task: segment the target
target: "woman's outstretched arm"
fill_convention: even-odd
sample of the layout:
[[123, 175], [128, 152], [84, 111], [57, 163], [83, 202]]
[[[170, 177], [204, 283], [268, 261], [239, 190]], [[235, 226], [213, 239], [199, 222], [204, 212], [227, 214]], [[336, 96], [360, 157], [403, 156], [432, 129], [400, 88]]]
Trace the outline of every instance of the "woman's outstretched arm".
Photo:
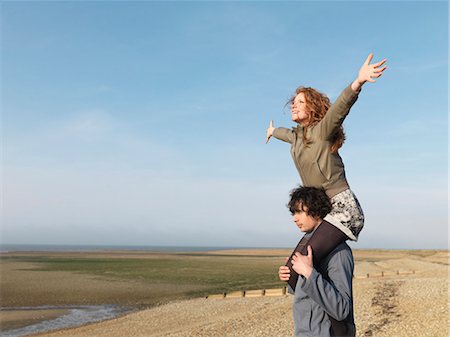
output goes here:
[[275, 128], [273, 125], [273, 121], [270, 121], [269, 126], [266, 132], [266, 145], [271, 138], [273, 136], [278, 139], [288, 143], [293, 143], [295, 135], [294, 134], [294, 130], [281, 127]]
[[373, 78], [379, 78], [387, 67], [385, 64], [388, 59], [384, 59], [376, 63], [370, 64], [373, 58], [373, 54], [371, 52], [360, 69], [357, 77], [353, 83], [352, 81], [351, 87], [353, 91], [357, 91], [361, 89], [361, 88], [367, 81], [372, 83], [376, 82]]
[[341, 94], [331, 106], [322, 120], [319, 124], [323, 139], [329, 139], [329, 138], [343, 122], [353, 105], [356, 101], [363, 85], [367, 82], [375, 82], [374, 78], [379, 78], [387, 67], [385, 64], [387, 60], [385, 59], [379, 62], [370, 65], [373, 55], [371, 52], [360, 69], [357, 78], [347, 87], [344, 90]]
[[269, 124], [269, 126], [266, 132], [266, 144], [268, 143], [270, 139], [273, 135], [273, 133], [274, 129], [275, 129], [273, 125], [273, 121], [271, 120]]

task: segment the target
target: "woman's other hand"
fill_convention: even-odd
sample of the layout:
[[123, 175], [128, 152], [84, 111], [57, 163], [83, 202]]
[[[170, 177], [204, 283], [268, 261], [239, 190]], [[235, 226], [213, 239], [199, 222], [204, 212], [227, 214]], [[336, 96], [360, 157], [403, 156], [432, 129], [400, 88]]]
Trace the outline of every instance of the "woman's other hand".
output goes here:
[[273, 134], [274, 129], [275, 129], [273, 125], [273, 121], [271, 120], [269, 124], [269, 126], [266, 133], [266, 144], [268, 143]]

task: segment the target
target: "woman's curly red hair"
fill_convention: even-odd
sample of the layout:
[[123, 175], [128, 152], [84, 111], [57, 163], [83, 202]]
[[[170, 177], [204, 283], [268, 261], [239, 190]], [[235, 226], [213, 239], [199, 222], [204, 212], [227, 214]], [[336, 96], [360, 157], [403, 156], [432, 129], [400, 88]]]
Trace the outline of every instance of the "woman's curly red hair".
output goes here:
[[[309, 126], [315, 125], [322, 120], [327, 112], [331, 105], [330, 99], [324, 94], [311, 87], [305, 87], [301, 86], [296, 89], [295, 96], [290, 100], [292, 101], [299, 93], [303, 93], [305, 97], [305, 103], [310, 113], [310, 117]], [[343, 144], [345, 140], [345, 135], [344, 130], [341, 125], [330, 138], [329, 140], [331, 144], [331, 152], [336, 153]], [[306, 133], [304, 133], [304, 138], [305, 144], [308, 144], [308, 140], [306, 137]]]

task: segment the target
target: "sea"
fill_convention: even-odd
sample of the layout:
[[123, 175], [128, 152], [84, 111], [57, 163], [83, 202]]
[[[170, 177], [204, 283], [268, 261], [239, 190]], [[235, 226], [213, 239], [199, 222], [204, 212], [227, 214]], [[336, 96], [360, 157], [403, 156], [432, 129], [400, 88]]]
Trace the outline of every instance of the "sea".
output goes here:
[[0, 244], [0, 252], [4, 253], [9, 252], [26, 251], [30, 252], [34, 251], [45, 252], [84, 252], [107, 251], [118, 250], [141, 251], [164, 252], [200, 252], [218, 250], [241, 249], [264, 249], [279, 248], [277, 247], [259, 247], [237, 246], [170, 246], [138, 245], [68, 245], [46, 244]]

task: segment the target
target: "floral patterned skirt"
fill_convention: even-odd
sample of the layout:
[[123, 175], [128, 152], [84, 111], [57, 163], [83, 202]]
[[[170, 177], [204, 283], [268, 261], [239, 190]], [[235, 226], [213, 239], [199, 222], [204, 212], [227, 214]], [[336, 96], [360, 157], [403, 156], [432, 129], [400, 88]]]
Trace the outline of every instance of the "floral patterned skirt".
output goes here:
[[361, 207], [354, 193], [349, 188], [331, 198], [332, 210], [324, 219], [338, 228], [348, 236], [350, 240], [356, 241], [358, 240], [358, 236], [364, 225], [364, 215]]

